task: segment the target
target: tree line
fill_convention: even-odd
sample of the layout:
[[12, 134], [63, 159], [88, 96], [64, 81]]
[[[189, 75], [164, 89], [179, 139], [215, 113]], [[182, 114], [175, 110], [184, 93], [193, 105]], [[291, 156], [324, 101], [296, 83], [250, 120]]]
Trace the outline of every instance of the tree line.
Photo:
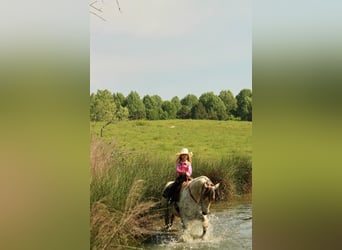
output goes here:
[[177, 95], [170, 100], [163, 100], [159, 95], [145, 95], [142, 99], [136, 91], [131, 91], [126, 97], [121, 93], [112, 93], [106, 89], [104, 90], [99, 90], [95, 93], [90, 93], [90, 121], [104, 121], [109, 124], [116, 120], [138, 120], [142, 119], [153, 120], [182, 119], [199, 119], [222, 120], [233, 120], [252, 121], [252, 91], [249, 89], [242, 89], [235, 97], [230, 90], [222, 90], [217, 96], [212, 92], [203, 93], [198, 99], [196, 95], [189, 94], [180, 100]]

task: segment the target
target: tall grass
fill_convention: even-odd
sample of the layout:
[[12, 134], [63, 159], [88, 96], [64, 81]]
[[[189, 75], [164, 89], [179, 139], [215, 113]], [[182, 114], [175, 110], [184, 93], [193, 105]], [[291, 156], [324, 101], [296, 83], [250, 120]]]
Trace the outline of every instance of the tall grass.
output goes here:
[[141, 189], [143, 184], [143, 180], [136, 180], [133, 184], [125, 201], [125, 206], [123, 210], [116, 210], [105, 202], [105, 200], [100, 200], [92, 203], [91, 208], [91, 249], [111, 249], [131, 245], [137, 245], [144, 239], [144, 235], [149, 234], [149, 228], [152, 224], [155, 216], [149, 211], [157, 204], [151, 201], [147, 202], [140, 202], [141, 194]]
[[151, 209], [155, 207], [158, 203], [157, 201], [143, 199], [146, 186], [146, 181], [142, 179], [138, 179], [139, 174], [132, 168], [126, 167], [131, 164], [130, 158], [125, 155], [116, 155], [112, 143], [112, 147], [105, 143], [92, 137], [91, 141], [90, 160], [91, 165], [90, 196], [90, 202], [91, 214], [90, 223], [91, 237], [90, 241], [91, 245], [91, 249], [118, 249], [128, 245], [136, 245], [140, 243], [149, 232], [153, 222], [159, 215], [151, 212]]

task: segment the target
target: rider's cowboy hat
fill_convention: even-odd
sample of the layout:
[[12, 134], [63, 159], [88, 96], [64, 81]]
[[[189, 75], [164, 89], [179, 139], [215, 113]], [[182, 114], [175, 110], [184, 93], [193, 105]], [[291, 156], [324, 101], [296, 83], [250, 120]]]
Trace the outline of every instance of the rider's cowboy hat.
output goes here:
[[180, 152], [176, 154], [177, 156], [184, 155], [188, 155], [189, 159], [192, 157], [193, 153], [192, 152], [188, 152], [190, 151], [186, 148], [183, 148]]

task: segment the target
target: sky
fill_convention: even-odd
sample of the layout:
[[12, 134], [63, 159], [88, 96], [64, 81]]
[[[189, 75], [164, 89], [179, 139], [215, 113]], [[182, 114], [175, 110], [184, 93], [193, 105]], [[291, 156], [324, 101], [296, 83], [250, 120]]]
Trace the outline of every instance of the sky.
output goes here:
[[182, 98], [189, 94], [200, 95], [207, 92], [213, 92], [218, 95], [221, 90], [230, 90], [235, 96], [244, 88], [252, 89], [252, 5], [251, 0], [216, 0], [212, 1], [202, 0], [119, 0], [120, 13], [115, 0], [99, 0], [93, 5], [102, 11], [90, 10], [102, 16], [106, 21], [93, 14], [90, 15], [90, 92], [94, 93], [98, 90], [106, 89], [114, 93], [119, 92], [127, 96], [131, 91], [135, 91], [142, 97], [146, 95], [158, 95], [164, 100], [170, 100], [175, 96]]

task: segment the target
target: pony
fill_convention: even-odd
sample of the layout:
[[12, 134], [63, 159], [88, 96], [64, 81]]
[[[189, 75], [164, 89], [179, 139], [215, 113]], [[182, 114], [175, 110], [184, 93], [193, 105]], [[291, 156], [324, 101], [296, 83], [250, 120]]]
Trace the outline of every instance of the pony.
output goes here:
[[[215, 190], [217, 190], [220, 184], [218, 182], [215, 186], [212, 182], [207, 176], [201, 176], [184, 183], [180, 192], [179, 200], [173, 205], [167, 205], [165, 215], [165, 229], [170, 230], [173, 224], [173, 221], [176, 216], [180, 217], [183, 225], [183, 229], [186, 230], [188, 226], [189, 220], [201, 220], [202, 222], [203, 232], [201, 238], [205, 236], [208, 226], [208, 220], [207, 215], [209, 212], [211, 202], [215, 200]], [[170, 186], [174, 182], [170, 181], [165, 185], [164, 190]]]

